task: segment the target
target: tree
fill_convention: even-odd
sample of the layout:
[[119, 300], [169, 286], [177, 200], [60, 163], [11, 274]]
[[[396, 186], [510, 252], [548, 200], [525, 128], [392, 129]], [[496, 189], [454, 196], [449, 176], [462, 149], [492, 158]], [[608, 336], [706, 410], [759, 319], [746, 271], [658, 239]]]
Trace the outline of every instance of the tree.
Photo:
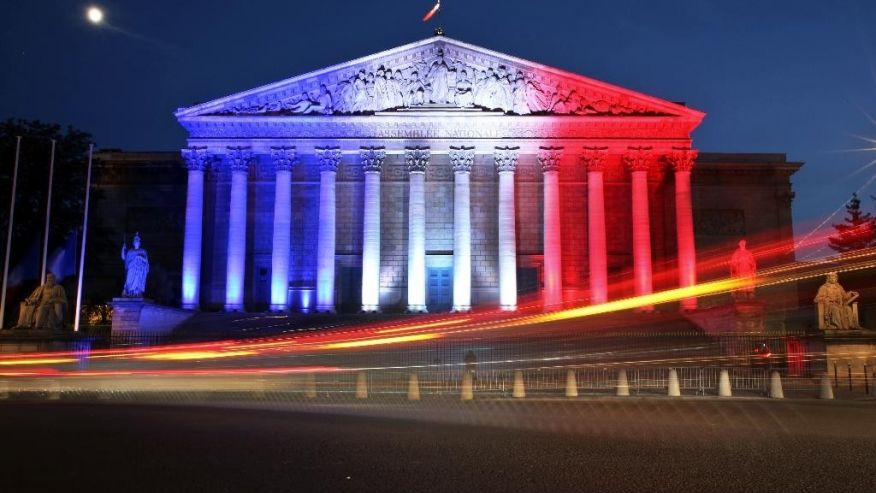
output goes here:
[[834, 224], [833, 226], [837, 233], [835, 236], [829, 237], [829, 246], [837, 252], [846, 252], [860, 249], [876, 245], [876, 222], [870, 213], [865, 213], [861, 211], [859, 199], [857, 193], [853, 193], [851, 199], [846, 205], [847, 216], [844, 224]]

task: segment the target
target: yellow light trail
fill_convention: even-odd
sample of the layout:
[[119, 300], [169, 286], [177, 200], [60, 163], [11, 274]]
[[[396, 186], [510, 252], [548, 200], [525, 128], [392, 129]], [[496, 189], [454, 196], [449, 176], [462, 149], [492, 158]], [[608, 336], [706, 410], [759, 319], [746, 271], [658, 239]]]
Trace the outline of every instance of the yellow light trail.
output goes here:
[[319, 349], [339, 349], [365, 347], [380, 345], [394, 344], [398, 343], [422, 341], [436, 339], [442, 337], [442, 334], [434, 333], [421, 334], [383, 338], [359, 340], [343, 342], [331, 343], [318, 346]]
[[5, 366], [32, 365], [47, 364], [52, 364], [75, 363], [77, 360], [73, 358], [42, 358], [38, 359], [28, 359], [14, 360], [0, 361], [0, 365]]
[[137, 357], [137, 359], [146, 360], [154, 360], [159, 361], [166, 360], [175, 361], [196, 360], [211, 359], [228, 358], [242, 356], [248, 356], [258, 354], [254, 351], [227, 351], [223, 352], [215, 351], [189, 351], [185, 352], [175, 352], [148, 354]]

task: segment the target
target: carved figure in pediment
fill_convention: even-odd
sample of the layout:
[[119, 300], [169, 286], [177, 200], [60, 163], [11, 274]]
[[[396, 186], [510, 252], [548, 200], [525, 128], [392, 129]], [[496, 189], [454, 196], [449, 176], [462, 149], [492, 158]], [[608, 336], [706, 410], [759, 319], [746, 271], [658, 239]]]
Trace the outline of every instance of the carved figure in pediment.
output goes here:
[[512, 111], [519, 115], [525, 115], [531, 113], [529, 105], [527, 101], [526, 86], [524, 79], [520, 77], [514, 81], [513, 98], [513, 106]]
[[367, 76], [365, 70], [360, 70], [352, 84], [352, 103], [349, 111], [354, 112], [362, 112], [368, 110], [370, 103], [369, 96], [367, 90]]
[[527, 105], [531, 112], [541, 112], [546, 111], [547, 107], [545, 102], [546, 94], [538, 82], [534, 80], [532, 74], [527, 74], [525, 78], [525, 95]]
[[426, 84], [421, 80], [417, 71], [413, 71], [409, 79], [405, 89], [406, 100], [404, 104], [408, 107], [424, 105], [425, 100], [426, 88]]
[[374, 104], [374, 110], [379, 111], [384, 110], [392, 107], [392, 104], [390, 100], [388, 84], [385, 71], [383, 67], [380, 67], [377, 71], [373, 82]]
[[472, 91], [473, 97], [473, 103], [475, 106], [486, 107], [489, 101], [486, 92], [486, 88], [488, 80], [488, 76], [486, 71], [482, 70], [476, 73]]
[[455, 86], [455, 101], [457, 105], [464, 108], [471, 107], [474, 103], [473, 85], [471, 81], [468, 77], [468, 72], [464, 69], [459, 72], [459, 74]]
[[426, 76], [426, 81], [431, 90], [429, 97], [430, 102], [438, 104], [445, 104], [449, 102], [448, 75], [450, 70], [444, 58], [443, 51], [439, 49], [436, 58], [432, 61]]
[[387, 70], [386, 75], [388, 80], [387, 84], [388, 98], [390, 102], [389, 108], [398, 108], [404, 106], [404, 97], [402, 85], [404, 81], [401, 71], [397, 69], [394, 73], [390, 70]]

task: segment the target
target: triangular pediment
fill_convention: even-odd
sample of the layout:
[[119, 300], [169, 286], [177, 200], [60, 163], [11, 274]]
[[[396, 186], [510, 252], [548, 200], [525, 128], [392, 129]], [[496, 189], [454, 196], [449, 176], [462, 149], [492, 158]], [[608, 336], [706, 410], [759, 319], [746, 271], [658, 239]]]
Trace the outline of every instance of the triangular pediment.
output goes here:
[[482, 111], [512, 115], [649, 116], [682, 117], [700, 122], [704, 114], [691, 108], [568, 72], [506, 55], [441, 36], [437, 36], [417, 42], [177, 111], [177, 118], [225, 115], [362, 115], [423, 110]]

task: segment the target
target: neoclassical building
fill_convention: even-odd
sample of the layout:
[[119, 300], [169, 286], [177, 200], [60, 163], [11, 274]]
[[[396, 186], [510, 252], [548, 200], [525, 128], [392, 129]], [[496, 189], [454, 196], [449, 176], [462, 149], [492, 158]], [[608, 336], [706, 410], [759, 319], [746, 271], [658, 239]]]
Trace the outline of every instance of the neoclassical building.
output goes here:
[[[176, 111], [176, 118], [189, 134], [182, 156], [188, 169], [182, 267], [182, 304], [186, 309], [220, 305], [232, 311], [260, 305], [275, 310], [329, 311], [352, 310], [466, 311], [479, 304], [513, 310], [528, 297], [550, 306], [572, 301], [591, 303], [697, 283], [697, 245], [734, 241], [742, 234], [771, 233], [774, 241], [791, 241], [790, 176], [800, 166], [779, 155], [710, 156], [700, 159], [690, 137], [705, 115], [688, 107], [444, 37], [439, 36]], [[722, 204], [719, 189], [744, 181], [751, 204]], [[683, 300], [682, 308], [695, 309], [697, 299]], [[769, 218], [757, 217], [764, 206], [773, 213]]]

